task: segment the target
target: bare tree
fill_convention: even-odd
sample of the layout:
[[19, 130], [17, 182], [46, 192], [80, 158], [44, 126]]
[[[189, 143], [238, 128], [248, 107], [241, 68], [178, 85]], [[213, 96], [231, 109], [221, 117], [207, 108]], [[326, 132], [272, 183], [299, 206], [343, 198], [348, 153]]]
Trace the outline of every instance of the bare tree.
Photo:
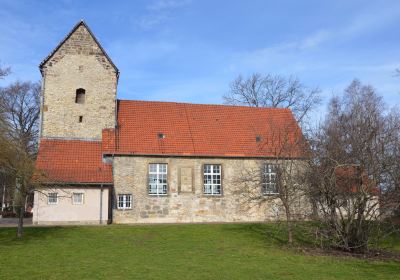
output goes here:
[[[240, 201], [243, 209], [247, 211], [254, 207], [262, 207], [268, 206], [264, 210], [271, 213], [266, 216], [270, 215], [272, 220], [279, 221], [282, 217], [287, 224], [288, 243], [293, 244], [293, 226], [295, 221], [309, 218], [311, 211], [311, 206], [306, 195], [304, 183], [305, 179], [304, 173], [306, 164], [306, 160], [309, 154], [309, 147], [298, 126], [289, 125], [275, 129], [272, 129], [269, 138], [260, 140], [260, 148], [261, 150], [272, 144], [278, 148], [274, 152], [274, 156], [267, 160], [260, 161], [259, 165], [242, 168], [242, 172], [235, 177], [231, 182], [234, 187], [236, 193], [241, 197]], [[276, 124], [271, 123], [270, 128]]]
[[345, 91], [342, 97], [333, 97], [329, 106], [329, 112], [324, 123], [316, 130], [312, 142], [313, 155], [309, 163], [308, 174], [310, 190], [309, 195], [316, 201], [322, 214], [323, 225], [319, 230], [320, 237], [330, 246], [348, 251], [367, 251], [375, 238], [382, 237], [385, 228], [380, 221], [382, 216], [380, 205], [385, 202], [380, 199], [379, 194], [392, 187], [393, 182], [390, 171], [394, 169], [393, 153], [396, 148], [396, 136], [399, 132], [399, 125], [389, 119], [394, 116], [386, 112], [382, 99], [371, 86], [365, 86], [355, 79]]
[[19, 209], [19, 222], [17, 234], [19, 238], [22, 236], [24, 210], [27, 197], [32, 193], [37, 183], [33, 178], [35, 172], [34, 161], [36, 156], [38, 135], [39, 106], [40, 88], [38, 84], [27, 82], [16, 82], [5, 88], [0, 89], [0, 112], [1, 116], [0, 131], [0, 164], [1, 170], [7, 178], [11, 178], [14, 183], [7, 185], [7, 192], [13, 194], [14, 207]]
[[33, 156], [36, 154], [37, 144], [39, 131], [38, 126], [40, 107], [40, 86], [38, 83], [24, 82], [18, 82], [18, 81], [5, 88], [0, 89], [0, 111], [8, 129], [6, 131], [8, 138], [14, 142], [18, 142], [20, 146], [26, 149], [27, 153]]
[[18, 143], [13, 141], [5, 136], [5, 134], [1, 133], [0, 138], [0, 164], [8, 176], [15, 179], [15, 184], [7, 186], [9, 189], [13, 188], [15, 196], [14, 199], [14, 204], [18, 206], [19, 221], [18, 223], [17, 236], [22, 238], [23, 232], [23, 220], [25, 209], [25, 203], [27, 198], [39, 184], [39, 180], [33, 180], [35, 171], [34, 161], [31, 155], [27, 153], [25, 147], [21, 147]]
[[321, 100], [319, 95], [320, 91], [318, 88], [307, 88], [296, 78], [290, 77], [288, 78], [277, 75], [274, 76], [269, 74], [265, 75], [256, 73], [247, 78], [239, 76], [231, 83], [229, 93], [223, 96], [223, 98], [226, 104], [256, 107], [269, 107], [290, 108], [296, 117], [297, 121], [302, 122], [316, 106], [320, 104]]
[[9, 67], [1, 67], [1, 64], [0, 67], [0, 79], [2, 79], [6, 76], [10, 74], [11, 70]]
[[[2, 68], [0, 65], [0, 80], [4, 79], [10, 72], [10, 68]], [[5, 118], [3, 110], [0, 107], [0, 128], [5, 126]], [[0, 97], [0, 104], [3, 104], [4, 102], [2, 97]]]
[[382, 182], [383, 190], [381, 201], [381, 209], [386, 212], [387, 215], [395, 215], [398, 219], [400, 216], [400, 148], [400, 113], [399, 108], [393, 108], [386, 117], [385, 128], [387, 132], [385, 148], [386, 149], [385, 164], [384, 162], [385, 172]]
[[[1, 196], [0, 197], [2, 199], [1, 204], [2, 202], [2, 206], [0, 210], [3, 211], [4, 207], [5, 199], [6, 195], [5, 186], [5, 182], [7, 179], [4, 168], [0, 165], [0, 182], [1, 180], [2, 184], [0, 187]], [[0, 132], [3, 136], [6, 130], [5, 129], [6, 125], [5, 116], [3, 111], [0, 106]], [[0, 66], [0, 80], [4, 79], [10, 72], [10, 68], [5, 68]], [[1, 96], [0, 99], [0, 104], [3, 104], [3, 100]], [[0, 216], [1, 218], [1, 213]]]

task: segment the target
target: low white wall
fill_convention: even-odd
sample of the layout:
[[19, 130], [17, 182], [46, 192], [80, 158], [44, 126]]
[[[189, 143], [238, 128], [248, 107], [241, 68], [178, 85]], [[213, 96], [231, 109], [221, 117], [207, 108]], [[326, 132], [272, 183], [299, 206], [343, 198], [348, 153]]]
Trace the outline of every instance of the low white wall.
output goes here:
[[[70, 187], [66, 188], [57, 188], [35, 191], [34, 199], [33, 218], [33, 224], [52, 224], [56, 225], [69, 224], [100, 224], [100, 216], [102, 216], [102, 222], [106, 224], [108, 219], [109, 191], [107, 188], [103, 188], [103, 192], [101, 196], [101, 188], [86, 187], [88, 188], [76, 188]], [[84, 193], [84, 199], [83, 204], [73, 204], [72, 197], [74, 193]], [[49, 204], [47, 193], [58, 193], [58, 204]], [[100, 213], [101, 197], [102, 196], [102, 215]]]

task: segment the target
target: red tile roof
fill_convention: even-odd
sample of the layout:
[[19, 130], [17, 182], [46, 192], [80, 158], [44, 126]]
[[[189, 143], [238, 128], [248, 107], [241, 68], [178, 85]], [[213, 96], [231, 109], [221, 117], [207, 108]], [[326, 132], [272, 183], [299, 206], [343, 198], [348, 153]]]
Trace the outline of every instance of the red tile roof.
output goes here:
[[335, 168], [334, 172], [335, 172], [336, 185], [339, 190], [346, 193], [357, 193], [366, 191], [373, 195], [379, 195], [379, 190], [376, 186], [373, 181], [369, 179], [367, 173], [358, 165], [345, 165], [341, 166]]
[[[118, 104], [118, 128], [113, 136], [111, 130], [102, 133], [107, 143], [105, 151], [123, 154], [168, 155], [189, 156], [213, 156], [236, 157], [299, 157], [304, 156], [303, 150], [297, 143], [305, 143], [301, 130], [289, 109], [273, 108], [260, 108], [237, 106], [207, 105], [165, 102], [132, 101], [120, 100]], [[164, 134], [166, 138], [158, 138], [160, 133]], [[255, 141], [258, 135], [262, 141]], [[294, 148], [288, 150], [289, 146]]]
[[[298, 125], [289, 109], [267, 108], [254, 108], [238, 106], [206, 105], [165, 102], [130, 101], [120, 100], [118, 104], [118, 128], [102, 129], [102, 141], [96, 141], [41, 139], [37, 162], [37, 168], [46, 175], [45, 181], [49, 182], [78, 183], [113, 183], [111, 164], [105, 164], [102, 160], [103, 154], [167, 155], [180, 156], [237, 157], [304, 157], [304, 138]], [[163, 134], [165, 138], [160, 138], [159, 134]]]
[[111, 164], [106, 164], [102, 162], [102, 145], [100, 141], [61, 140], [47, 139], [41, 139], [38, 156], [36, 163], [36, 167], [40, 172], [42, 176], [42, 181], [54, 183], [112, 183], [112, 169]]

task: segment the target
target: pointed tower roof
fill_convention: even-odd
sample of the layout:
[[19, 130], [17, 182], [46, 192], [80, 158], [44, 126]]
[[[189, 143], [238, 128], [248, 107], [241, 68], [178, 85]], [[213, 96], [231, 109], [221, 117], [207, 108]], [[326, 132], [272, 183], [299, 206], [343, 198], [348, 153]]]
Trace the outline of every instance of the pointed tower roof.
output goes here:
[[39, 68], [43, 76], [43, 71], [42, 71], [44, 66], [53, 56], [60, 48], [71, 36], [80, 26], [84, 26], [92, 37], [95, 42], [99, 47], [106, 57], [108, 61], [112, 66], [116, 72], [118, 78], [120, 72], [116, 66], [108, 55], [99, 42], [96, 37], [88, 26], [85, 22], [84, 20], [80, 20], [72, 29], [62, 40], [50, 54], [40, 63]]

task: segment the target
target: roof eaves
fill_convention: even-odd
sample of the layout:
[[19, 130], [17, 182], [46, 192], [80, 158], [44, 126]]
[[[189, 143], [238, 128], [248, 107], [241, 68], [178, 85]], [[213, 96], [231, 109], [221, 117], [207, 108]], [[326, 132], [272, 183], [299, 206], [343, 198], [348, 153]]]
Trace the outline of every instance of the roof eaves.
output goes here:
[[52, 181], [54, 182], [48, 181], [50, 182], [43, 182], [44, 185], [113, 185], [113, 182], [70, 182], [56, 181]]
[[267, 155], [264, 156], [260, 155], [233, 154], [190, 154], [186, 153], [180, 154], [174, 154], [170, 153], [166, 154], [156, 153], [148, 153], [126, 152], [103, 152], [103, 156], [127, 156], [158, 157], [178, 157], [201, 158], [239, 158], [244, 159], [242, 158], [257, 159], [266, 159], [297, 160], [305, 160], [309, 158], [302, 156], [295, 156], [291, 157]]

